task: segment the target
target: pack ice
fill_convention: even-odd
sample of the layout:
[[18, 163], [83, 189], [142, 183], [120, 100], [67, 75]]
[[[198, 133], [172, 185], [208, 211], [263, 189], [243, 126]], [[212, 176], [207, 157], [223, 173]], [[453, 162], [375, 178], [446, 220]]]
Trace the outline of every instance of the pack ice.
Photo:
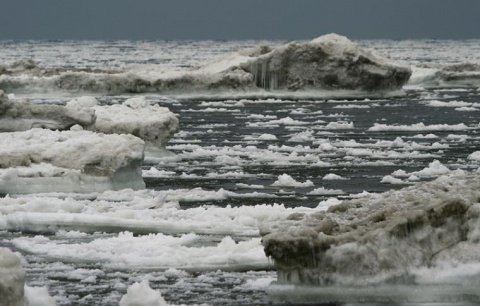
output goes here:
[[229, 97], [236, 96], [260, 96], [291, 95], [294, 91], [298, 95], [326, 91], [331, 94], [348, 96], [347, 90], [355, 96], [385, 92], [396, 92], [408, 81], [411, 74], [409, 67], [361, 48], [345, 37], [334, 34], [329, 34], [305, 43], [294, 42], [275, 48], [264, 46], [239, 52], [198, 67], [188, 68], [165, 69], [158, 65], [146, 65], [130, 67], [122, 71], [107, 71], [63, 70], [59, 68], [39, 68], [31, 60], [12, 64], [12, 67], [4, 67], [0, 86], [13, 91], [18, 88], [53, 88], [70, 91], [125, 93], [156, 92], [165, 94], [207, 96], [221, 92]]
[[332, 286], [360, 286], [386, 284], [414, 285], [435, 283], [460, 284], [466, 288], [478, 286], [477, 278], [480, 271], [480, 244], [480, 178], [478, 174], [455, 173], [441, 177], [434, 181], [420, 184], [400, 190], [343, 201], [337, 205], [330, 206], [327, 210], [308, 214], [295, 214], [290, 216], [288, 220], [273, 226], [264, 226], [262, 231], [265, 253], [275, 261], [279, 285], [311, 285], [321, 288]]

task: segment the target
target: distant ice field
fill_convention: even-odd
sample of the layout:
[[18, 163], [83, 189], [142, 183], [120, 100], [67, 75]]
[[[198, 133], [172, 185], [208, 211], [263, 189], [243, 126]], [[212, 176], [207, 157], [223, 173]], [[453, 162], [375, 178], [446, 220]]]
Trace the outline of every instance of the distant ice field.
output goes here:
[[[404, 187], [454, 172], [480, 170], [480, 91], [476, 88], [451, 88], [437, 89], [407, 88], [405, 97], [387, 99], [309, 100], [265, 99], [261, 100], [233, 99], [191, 101], [152, 94], [146, 96], [148, 103], [167, 107], [179, 117], [180, 129], [166, 146], [173, 155], [162, 157], [147, 156], [143, 165], [143, 175], [147, 190], [80, 194], [0, 195], [0, 246], [10, 247], [21, 254], [29, 286], [46, 286], [59, 305], [116, 305], [134, 282], [149, 280], [151, 288], [160, 291], [167, 302], [174, 304], [251, 305], [268, 305], [276, 302], [268, 297], [265, 290], [276, 277], [272, 262], [265, 256], [260, 241], [259, 228], [262, 224], [280, 222], [292, 214], [324, 210], [342, 200]], [[67, 41], [1, 41], [0, 58], [7, 63], [22, 58], [33, 58], [41, 67], [68, 67], [116, 70], [137, 65], [161, 65], [165, 67], [191, 67], [247, 47], [285, 43], [278, 41], [200, 41], [89, 42]], [[359, 41], [360, 44], [413, 64], [480, 62], [479, 41], [430, 41]], [[65, 104], [71, 98], [55, 93], [37, 95], [28, 93], [20, 94], [35, 103]], [[132, 96], [124, 94], [116, 96], [95, 95], [102, 104], [119, 104]]]

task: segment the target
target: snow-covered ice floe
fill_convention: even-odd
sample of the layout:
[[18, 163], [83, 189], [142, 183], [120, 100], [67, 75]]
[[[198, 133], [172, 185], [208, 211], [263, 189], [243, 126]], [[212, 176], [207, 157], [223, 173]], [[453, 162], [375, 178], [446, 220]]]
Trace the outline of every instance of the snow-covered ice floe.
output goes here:
[[7, 133], [2, 133], [0, 139], [0, 193], [13, 193], [58, 192], [85, 192], [102, 191], [111, 189], [116, 190], [126, 188], [141, 189], [145, 187], [141, 174], [141, 164], [143, 160], [145, 143], [140, 139], [131, 135], [107, 135], [80, 130], [62, 131], [53, 131], [35, 128], [27, 131]]
[[275, 226], [264, 226], [261, 230], [266, 254], [273, 259], [277, 270], [277, 282], [269, 289], [272, 296], [294, 302], [349, 302], [361, 300], [367, 302], [455, 302], [462, 301], [479, 302], [480, 248], [480, 175], [458, 171], [426, 183], [421, 183], [401, 190], [366, 196], [358, 199], [346, 200], [331, 206], [326, 211], [307, 214], [296, 214], [287, 221], [278, 222]]
[[32, 90], [59, 90], [73, 92], [133, 93], [152, 92], [172, 95], [187, 98], [220, 98], [231, 97], [235, 98], [250, 97], [254, 98], [281, 97], [307, 98], [330, 97], [379, 97], [403, 94], [402, 87], [408, 80], [411, 74], [409, 67], [364, 49], [342, 36], [329, 34], [305, 43], [294, 42], [274, 48], [263, 46], [238, 52], [199, 67], [187, 68], [166, 69], [158, 65], [147, 65], [131, 67], [123, 71], [92, 71], [56, 68], [38, 68], [32, 60], [24, 63], [15, 63], [0, 70], [0, 87], [12, 91], [25, 88]]

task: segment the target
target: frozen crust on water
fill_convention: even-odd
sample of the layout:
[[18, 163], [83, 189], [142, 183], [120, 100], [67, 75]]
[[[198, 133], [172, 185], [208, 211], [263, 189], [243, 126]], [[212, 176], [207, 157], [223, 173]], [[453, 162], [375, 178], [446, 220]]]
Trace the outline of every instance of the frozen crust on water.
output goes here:
[[23, 132], [3, 133], [0, 139], [0, 193], [24, 193], [56, 191], [61, 192], [91, 192], [112, 189], [116, 190], [126, 188], [141, 189], [145, 187], [141, 174], [141, 165], [144, 155], [144, 142], [140, 139], [131, 135], [108, 135], [95, 133], [87, 131], [53, 131], [41, 129], [34, 129]]
[[95, 121], [95, 112], [90, 109], [76, 109], [68, 108], [58, 105], [45, 105], [29, 103], [28, 101], [18, 100], [11, 100], [0, 89], [0, 132], [5, 132], [24, 131], [33, 128], [43, 128], [65, 130], [77, 124], [84, 127], [90, 127]]
[[[453, 173], [447, 176], [443, 176], [434, 181], [420, 184], [400, 190], [344, 201], [340, 204], [329, 207], [325, 212], [292, 215], [289, 221], [261, 229], [262, 238], [266, 254], [274, 260], [279, 284], [297, 284], [322, 286], [333, 285], [360, 285], [393, 283], [404, 284], [428, 283], [437, 280], [438, 273], [421, 273], [422, 269], [437, 272], [464, 265], [475, 264], [480, 267], [480, 247], [478, 243], [480, 236], [480, 178], [478, 174]], [[463, 278], [458, 274], [451, 278], [444, 277], [443, 281], [451, 283]]]
[[25, 272], [21, 265], [20, 259], [13, 253], [9, 249], [0, 247], [0, 306], [22, 306], [24, 301], [24, 294]]
[[371, 95], [386, 94], [399, 91], [412, 74], [409, 67], [363, 49], [345, 37], [334, 34], [325, 35], [306, 43], [291, 43], [275, 48], [264, 46], [247, 50], [224, 57], [202, 66], [186, 69], [165, 69], [157, 65], [147, 65], [131, 67], [124, 71], [108, 73], [99, 71], [62, 71], [60, 68], [56, 74], [49, 70], [48, 76], [38, 76], [38, 69], [23, 69], [20, 73], [8, 74], [0, 77], [0, 87], [13, 90], [26, 87], [30, 89], [54, 88], [67, 91], [86, 92], [132, 93], [155, 92], [182, 96], [192, 94], [202, 97], [212, 95], [224, 94], [236, 97], [243, 95], [250, 96], [272, 91], [277, 95], [291, 96], [294, 91], [309, 92], [312, 97], [327, 91], [327, 96]]
[[166, 142], [178, 131], [179, 122], [176, 116], [168, 108], [149, 104], [145, 97], [141, 96], [128, 99], [122, 104], [107, 106], [100, 106], [94, 97], [82, 97], [72, 100], [67, 103], [67, 108], [76, 109], [84, 109], [94, 111], [97, 117], [94, 125], [93, 130], [97, 132], [109, 134], [130, 134], [139, 137], [145, 141], [149, 152], [156, 148], [164, 147]]

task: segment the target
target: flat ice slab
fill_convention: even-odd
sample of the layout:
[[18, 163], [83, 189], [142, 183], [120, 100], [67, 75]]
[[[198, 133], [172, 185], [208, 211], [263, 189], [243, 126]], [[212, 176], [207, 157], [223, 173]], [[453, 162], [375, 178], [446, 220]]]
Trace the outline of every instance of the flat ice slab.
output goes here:
[[76, 131], [53, 131], [42, 129], [33, 129], [24, 132], [2, 133], [0, 140], [0, 193], [70, 192], [87, 192], [102, 191], [111, 189], [116, 190], [126, 188], [141, 189], [145, 187], [141, 174], [141, 164], [143, 160], [145, 143], [140, 139], [131, 135], [107, 135], [80, 130]]

